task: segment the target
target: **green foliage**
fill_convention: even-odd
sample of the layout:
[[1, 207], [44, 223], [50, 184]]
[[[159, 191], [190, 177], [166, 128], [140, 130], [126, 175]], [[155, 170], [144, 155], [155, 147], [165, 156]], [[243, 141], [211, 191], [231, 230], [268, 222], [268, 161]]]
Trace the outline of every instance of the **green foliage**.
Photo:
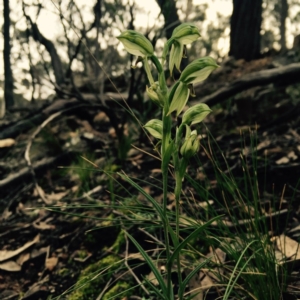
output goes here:
[[76, 159], [74, 159], [69, 169], [64, 169], [64, 172], [67, 172], [71, 177], [77, 183], [79, 187], [77, 194], [80, 195], [84, 192], [88, 191], [93, 184], [94, 180], [94, 174], [95, 170], [88, 161], [94, 161], [95, 158], [94, 153], [85, 153], [81, 155], [78, 155]]
[[[116, 230], [105, 234], [113, 237], [108, 246], [110, 251], [118, 253], [122, 250], [128, 238], [140, 253], [154, 275], [158, 285], [148, 278], [144, 278], [142, 283], [150, 289], [150, 293], [155, 299], [174, 300], [193, 299], [199, 291], [190, 291], [189, 284], [202, 268], [208, 269], [215, 277], [217, 284], [225, 286], [222, 299], [229, 299], [233, 297], [237, 299], [277, 299], [287, 288], [287, 274], [283, 267], [279, 271], [274, 248], [270, 240], [268, 222], [263, 213], [261, 202], [257, 172], [256, 142], [255, 136], [251, 136], [250, 169], [247, 157], [242, 153], [240, 163], [244, 174], [237, 178], [231, 171], [226, 160], [222, 163], [215, 152], [211, 152], [211, 145], [204, 145], [208, 154], [208, 159], [214, 168], [214, 174], [220, 193], [213, 189], [208, 179], [201, 183], [186, 175], [190, 159], [196, 159], [200, 144], [198, 137], [198, 128], [190, 127], [201, 122], [211, 110], [204, 104], [199, 104], [188, 109], [183, 115], [182, 121], [175, 119], [182, 113], [190, 96], [194, 93], [193, 84], [205, 80], [212, 71], [219, 66], [209, 57], [196, 59], [182, 71], [179, 79], [172, 88], [168, 88], [163, 65], [169, 60], [170, 75], [174, 68], [180, 69], [181, 58], [185, 55], [186, 45], [196, 40], [200, 35], [198, 29], [190, 24], [183, 24], [176, 28], [164, 47], [161, 60], [158, 59], [149, 40], [141, 34], [131, 30], [124, 31], [119, 37], [125, 48], [131, 54], [139, 56], [138, 61], [142, 62], [149, 82], [146, 91], [152, 103], [160, 109], [159, 113], [144, 126], [153, 137], [159, 140], [157, 149], [161, 160], [163, 195], [162, 204], [133, 179], [121, 172], [116, 174], [146, 199], [146, 206], [129, 192], [129, 197], [122, 196], [120, 203], [116, 199], [116, 177], [113, 173], [119, 170], [119, 166], [108, 163], [103, 170], [108, 178], [111, 197], [111, 207], [124, 215], [119, 219], [123, 230], [115, 222], [116, 215], [111, 215], [101, 223], [101, 231], [109, 227]], [[93, 299], [101, 293], [97, 288], [102, 287], [123, 265], [119, 256], [112, 254], [91, 265], [83, 271], [70, 300], [85, 299]], [[156, 255], [152, 255], [134, 235], [133, 227], [141, 224], [147, 235], [159, 229], [163, 237], [155, 241], [160, 245]], [[196, 197], [207, 203], [205, 208], [182, 215], [182, 207], [185, 200], [183, 184], [184, 178], [194, 188]], [[112, 283], [102, 299], [112, 299], [131, 295], [133, 284], [121, 280], [116, 284]], [[203, 259], [203, 255], [209, 248], [213, 254], [219, 248], [227, 255], [228, 263], [225, 267], [222, 261], [216, 261], [214, 256]], [[124, 162], [132, 140], [125, 135], [119, 146], [118, 158]], [[87, 170], [77, 160], [76, 164], [84, 172], [76, 174], [82, 184], [91, 180], [91, 170]], [[170, 189], [175, 193], [175, 213], [168, 209]], [[86, 240], [96, 245], [98, 231], [88, 232]], [[169, 171], [171, 165], [175, 186], [170, 187]], [[222, 35], [222, 30], [215, 30], [209, 27], [213, 37]], [[183, 268], [188, 265], [191, 272], [183, 278]], [[220, 210], [210, 204], [212, 198]], [[159, 264], [165, 266], [165, 272], [160, 271]], [[225, 220], [231, 222], [232, 226], [228, 225]], [[140, 116], [147, 117], [142, 111]], [[221, 154], [223, 149], [216, 149]], [[91, 155], [88, 160], [94, 160]], [[201, 166], [199, 159], [197, 167]], [[177, 276], [176, 281], [172, 274]]]
[[[288, 276], [286, 267], [279, 267], [277, 260], [274, 246], [269, 233], [270, 225], [273, 231], [280, 231], [278, 219], [270, 221], [264, 213], [264, 205], [260, 196], [264, 187], [264, 182], [258, 178], [258, 160], [256, 148], [257, 141], [255, 132], [250, 132], [250, 147], [247, 147], [248, 155], [243, 154], [243, 146], [241, 150], [240, 161], [241, 165], [240, 176], [233, 174], [224, 156], [219, 155], [223, 152], [208, 131], [210, 144], [203, 146], [210, 149], [208, 158], [214, 168], [214, 177], [217, 181], [218, 189], [213, 188], [208, 178], [204, 181], [197, 181], [191, 177], [187, 177], [189, 183], [195, 190], [196, 197], [207, 203], [206, 208], [200, 212], [194, 212], [196, 217], [204, 221], [222, 213], [226, 214], [226, 222], [220, 221], [211, 234], [213, 247], [222, 249], [227, 256], [227, 261], [231, 262], [226, 267], [228, 275], [220, 273], [216, 270], [212, 271], [215, 275], [226, 287], [224, 298], [232, 297], [240, 299], [244, 297], [255, 299], [278, 299], [287, 289]], [[198, 169], [201, 163], [198, 159]], [[216, 205], [211, 205], [212, 200]], [[201, 167], [201, 172], [205, 171]], [[219, 208], [217, 212], [215, 206]], [[241, 141], [242, 145], [246, 143]]]
[[[179, 225], [180, 219], [180, 200], [182, 189], [182, 185], [189, 159], [197, 153], [200, 144], [197, 135], [197, 130], [191, 130], [190, 125], [201, 122], [210, 111], [206, 104], [199, 104], [196, 111], [206, 111], [201, 118], [189, 110], [183, 121], [176, 129], [176, 133], [172, 136], [172, 122], [171, 113], [176, 111], [176, 117], [180, 114], [186, 105], [190, 94], [193, 95], [193, 84], [205, 80], [214, 69], [218, 67], [212, 58], [206, 57], [195, 60], [183, 70], [178, 82], [169, 91], [167, 86], [163, 67], [169, 51], [169, 61], [170, 75], [174, 67], [180, 69], [181, 58], [185, 56], [186, 46], [197, 40], [200, 35], [198, 28], [192, 24], [184, 23], [175, 28], [171, 37], [166, 43], [164, 47], [161, 61], [155, 56], [154, 51], [146, 37], [132, 30], [127, 30], [120, 35], [119, 39], [130, 54], [139, 56], [138, 60], [142, 62], [151, 87], [147, 91], [149, 97], [161, 109], [162, 120], [154, 119], [147, 122], [145, 127], [149, 133], [161, 141], [161, 150], [159, 154], [162, 158], [163, 190], [163, 204], [161, 205], [129, 177], [120, 173], [118, 174], [143, 195], [153, 206], [158, 214], [164, 230], [164, 236], [166, 273], [164, 278], [151, 258], [134, 237], [129, 234], [128, 235], [151, 269], [159, 285], [159, 289], [148, 280], [145, 280], [158, 299], [174, 300], [174, 292], [172, 278], [172, 268], [176, 264], [179, 289], [179, 300], [183, 299], [188, 280], [182, 281], [181, 261], [180, 257], [181, 253], [188, 244], [192, 240], [210, 224], [212, 220], [194, 229], [190, 235], [181, 242]], [[175, 187], [174, 191], [176, 205], [175, 228], [173, 228], [167, 213], [168, 173], [169, 163], [174, 164], [175, 176]], [[157, 71], [157, 81], [154, 80], [149, 63], [150, 59]]]

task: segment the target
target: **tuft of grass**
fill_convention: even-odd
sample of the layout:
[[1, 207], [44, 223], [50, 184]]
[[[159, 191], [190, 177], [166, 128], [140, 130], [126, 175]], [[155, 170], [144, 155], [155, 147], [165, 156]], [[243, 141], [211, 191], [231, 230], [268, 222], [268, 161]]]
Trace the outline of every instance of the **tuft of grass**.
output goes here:
[[[239, 160], [234, 169], [228, 162], [224, 154], [211, 134], [207, 131], [208, 139], [203, 141], [206, 157], [215, 173], [202, 175], [202, 181], [196, 180], [191, 176], [187, 176], [188, 182], [195, 192], [193, 197], [206, 204], [203, 209], [194, 210], [195, 219], [207, 220], [222, 213], [226, 216], [211, 230], [211, 238], [216, 241], [211, 245], [215, 249], [220, 248], [226, 255], [226, 264], [221, 265], [213, 271], [220, 284], [226, 287], [222, 294], [223, 300], [232, 297], [239, 299], [281, 299], [287, 291], [288, 283], [288, 273], [286, 268], [279, 265], [276, 255], [276, 249], [271, 238], [282, 232], [286, 226], [288, 218], [282, 223], [280, 216], [272, 218], [268, 217], [268, 213], [275, 213], [277, 205], [280, 201], [280, 197], [270, 205], [263, 197], [266, 188], [264, 172], [265, 165], [262, 158], [257, 156], [257, 137], [255, 131], [249, 132], [248, 140], [249, 146], [242, 135]], [[200, 159], [198, 159], [198, 170], [204, 171]], [[194, 209], [186, 205], [190, 212]]]

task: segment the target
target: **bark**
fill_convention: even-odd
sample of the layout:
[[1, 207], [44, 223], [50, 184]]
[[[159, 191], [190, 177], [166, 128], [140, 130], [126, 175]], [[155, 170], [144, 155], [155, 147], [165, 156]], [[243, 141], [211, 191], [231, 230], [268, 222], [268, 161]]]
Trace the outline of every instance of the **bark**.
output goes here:
[[[95, 5], [93, 9], [94, 12], [96, 32], [95, 47], [95, 52], [94, 54], [97, 61], [98, 62], [100, 59], [100, 44], [99, 39], [101, 23], [102, 12], [101, 9], [101, 0], [97, 0]], [[94, 62], [94, 73], [96, 78], [98, 78], [100, 74], [100, 69], [97, 63]], [[102, 85], [102, 91], [103, 89], [103, 83]]]
[[288, 4], [287, 0], [280, 0], [280, 5], [281, 3], [280, 10], [280, 39], [281, 51], [285, 51], [286, 49], [286, 20], [288, 16]]
[[175, 27], [176, 27], [181, 24], [180, 23], [180, 22], [176, 6], [176, 2], [173, 0], [156, 0], [160, 8], [165, 20], [165, 23], [164, 28], [166, 32], [166, 36], [168, 40], [170, 38]]
[[14, 105], [14, 99], [13, 90], [14, 86], [13, 81], [13, 76], [11, 67], [10, 56], [11, 51], [10, 36], [10, 15], [9, 0], [5, 0], [3, 1], [4, 7], [3, 11], [4, 19], [3, 33], [4, 39], [4, 50], [3, 54], [4, 64], [4, 96], [6, 108], [9, 108]]
[[260, 34], [262, 19], [262, 0], [233, 0], [233, 12], [231, 18], [230, 24], [231, 28], [230, 37], [230, 50], [229, 55], [233, 56], [237, 59], [244, 59], [248, 61], [255, 59], [260, 57]]

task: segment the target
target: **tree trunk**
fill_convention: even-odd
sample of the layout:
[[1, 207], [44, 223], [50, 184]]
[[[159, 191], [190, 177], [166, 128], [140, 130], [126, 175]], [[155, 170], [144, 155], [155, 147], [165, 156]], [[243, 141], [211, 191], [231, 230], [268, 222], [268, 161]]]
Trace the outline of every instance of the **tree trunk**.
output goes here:
[[13, 76], [11, 67], [10, 56], [11, 49], [10, 38], [10, 15], [9, 0], [5, 0], [3, 1], [4, 7], [3, 11], [4, 19], [4, 26], [3, 30], [4, 42], [4, 50], [3, 54], [4, 64], [4, 95], [6, 109], [14, 105], [14, 99], [13, 90], [14, 86], [13, 81]]
[[176, 2], [173, 0], [156, 0], [160, 8], [165, 20], [165, 24], [164, 26], [166, 33], [166, 38], [168, 39], [170, 38], [175, 27], [176, 27], [181, 24], [180, 23], [180, 22], [176, 6]]
[[231, 25], [230, 40], [230, 50], [229, 55], [233, 56], [237, 59], [244, 59], [248, 61], [255, 59], [260, 57], [260, 34], [262, 19], [262, 0], [233, 0], [233, 11], [230, 24]]
[[286, 49], [286, 20], [288, 16], [288, 4], [287, 0], [280, 0], [280, 38], [281, 51], [285, 51]]

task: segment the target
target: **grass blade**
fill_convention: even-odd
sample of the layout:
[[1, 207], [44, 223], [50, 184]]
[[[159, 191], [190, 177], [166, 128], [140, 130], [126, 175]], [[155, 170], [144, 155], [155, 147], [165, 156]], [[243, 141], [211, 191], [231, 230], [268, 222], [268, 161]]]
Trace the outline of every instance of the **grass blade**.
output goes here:
[[170, 258], [170, 260], [168, 263], [172, 264], [177, 257], [178, 257], [180, 252], [190, 241], [192, 239], [199, 235], [200, 232], [202, 231], [212, 223], [222, 217], [222, 215], [221, 215], [214, 218], [213, 218], [203, 225], [202, 225], [195, 230], [186, 238], [176, 247], [173, 253]]
[[165, 297], [165, 299], [169, 299], [169, 297], [165, 283], [163, 278], [159, 271], [153, 263], [151, 258], [149, 256], [144, 250], [139, 243], [135, 240], [133, 236], [132, 236], [128, 233], [126, 233], [130, 239], [134, 244], [137, 248], [151, 269], [155, 276], [155, 277], [159, 283]]
[[184, 293], [186, 286], [193, 276], [205, 265], [212, 259], [210, 257], [203, 262], [198, 265], [194, 270], [192, 270], [184, 280], [179, 288], [178, 297], [179, 299], [183, 299]]

